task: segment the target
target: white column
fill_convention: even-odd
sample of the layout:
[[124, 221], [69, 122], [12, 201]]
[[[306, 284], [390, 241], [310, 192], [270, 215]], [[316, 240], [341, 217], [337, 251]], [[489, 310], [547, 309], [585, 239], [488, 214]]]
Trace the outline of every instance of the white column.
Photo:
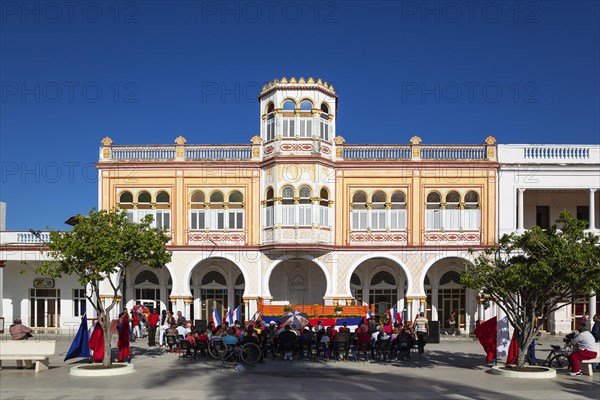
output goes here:
[[273, 208], [273, 227], [277, 226], [281, 226], [282, 216], [281, 200], [280, 198], [276, 198], [274, 199]]
[[431, 303], [432, 310], [431, 320], [437, 321], [439, 320], [438, 309], [439, 311], [439, 306], [438, 287], [436, 286], [432, 286], [431, 289], [432, 293], [431, 297], [432, 305]]
[[445, 229], [445, 203], [442, 203], [440, 207], [440, 228], [443, 232]]
[[186, 300], [188, 299], [184, 300], [184, 309], [183, 314], [186, 319], [191, 320], [193, 325], [193, 320], [191, 315], [190, 312], [190, 308], [191, 300]]
[[595, 195], [596, 189], [595, 188], [591, 189], [590, 188], [589, 197], [589, 229], [594, 231], [595, 227]]
[[524, 229], [524, 195], [525, 189], [521, 188], [517, 188], [518, 198], [518, 211], [517, 230], [519, 231], [523, 231]]
[[[593, 318], [595, 316], [597, 312], [596, 307], [596, 293], [592, 293], [592, 294], [589, 299], [589, 303], [588, 307], [589, 313], [590, 318]], [[592, 321], [592, 325], [593, 327], [593, 323]], [[1, 267], [0, 270], [1, 272]]]
[[366, 224], [368, 232], [369, 231], [371, 231], [372, 227], [371, 219], [372, 217], [372, 213], [371, 209], [372, 207], [371, 203], [367, 203], [366, 205], [367, 211], [367, 224]]

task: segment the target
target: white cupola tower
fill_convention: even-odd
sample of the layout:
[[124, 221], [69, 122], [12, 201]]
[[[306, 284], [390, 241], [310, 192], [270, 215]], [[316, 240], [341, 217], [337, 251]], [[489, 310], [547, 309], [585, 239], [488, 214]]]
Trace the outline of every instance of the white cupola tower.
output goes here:
[[319, 79], [309, 78], [284, 78], [273, 81], [264, 86], [259, 96], [261, 117], [261, 138], [265, 147], [264, 157], [285, 153], [295, 148], [294, 155], [319, 153], [327, 158], [327, 150], [321, 151], [324, 144], [326, 149], [330, 149], [336, 134], [336, 124], [337, 98], [333, 86]]

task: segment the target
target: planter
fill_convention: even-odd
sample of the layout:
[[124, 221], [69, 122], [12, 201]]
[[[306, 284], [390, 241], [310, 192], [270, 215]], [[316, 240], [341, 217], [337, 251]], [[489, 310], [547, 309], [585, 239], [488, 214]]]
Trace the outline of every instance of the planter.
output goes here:
[[117, 363], [113, 363], [110, 368], [106, 368], [99, 364], [87, 364], [79, 365], [71, 367], [70, 371], [70, 375], [79, 376], [92, 377], [111, 376], [124, 375], [129, 374], [135, 372], [134, 364]]
[[556, 371], [555, 369], [537, 366], [527, 366], [525, 370], [516, 370], [516, 368], [503, 366], [494, 366], [490, 369], [492, 374], [511, 378], [532, 379], [550, 379], [556, 377]]
[[342, 315], [342, 311], [340, 309], [339, 311], [335, 311], [335, 314], [338, 316]]

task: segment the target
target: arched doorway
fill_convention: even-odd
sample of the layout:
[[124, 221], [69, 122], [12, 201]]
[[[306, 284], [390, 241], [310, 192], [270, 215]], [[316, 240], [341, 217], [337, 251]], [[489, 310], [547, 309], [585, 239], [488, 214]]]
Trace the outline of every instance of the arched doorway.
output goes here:
[[393, 306], [397, 308], [404, 319], [405, 317], [405, 297], [407, 285], [407, 278], [405, 273], [401, 266], [394, 261], [383, 257], [377, 257], [363, 261], [358, 265], [351, 275], [350, 282], [350, 288], [355, 304], [369, 306], [374, 304], [376, 314], [380, 316], [384, 314]]
[[194, 267], [191, 276], [190, 287], [193, 299], [190, 309], [190, 314], [193, 319], [209, 320], [214, 308], [222, 319], [228, 307], [232, 310], [240, 306], [240, 320], [245, 320], [246, 314], [243, 298], [245, 287], [244, 277], [241, 271], [237, 265], [231, 261], [224, 258], [211, 258], [202, 261]]
[[431, 320], [436, 321], [440, 321], [440, 329], [443, 333], [448, 327], [448, 320], [452, 311], [456, 312], [458, 327], [461, 331], [469, 333], [473, 331], [476, 318], [477, 308], [476, 299], [477, 295], [476, 291], [463, 288], [460, 284], [460, 276], [468, 261], [459, 257], [448, 257], [437, 261], [431, 265], [424, 280], [424, 286], [427, 297], [427, 317]]
[[141, 304], [150, 309], [155, 308], [160, 308], [161, 294], [159, 277], [156, 273], [150, 270], [142, 270], [135, 275], [134, 286], [134, 299], [133, 297], [134, 304]]
[[323, 298], [326, 292], [327, 286], [327, 280], [325, 275], [321, 269], [312, 261], [298, 258], [283, 261], [274, 268], [269, 280], [269, 288], [272, 298], [272, 304], [289, 302], [291, 304], [303, 305], [323, 304]]

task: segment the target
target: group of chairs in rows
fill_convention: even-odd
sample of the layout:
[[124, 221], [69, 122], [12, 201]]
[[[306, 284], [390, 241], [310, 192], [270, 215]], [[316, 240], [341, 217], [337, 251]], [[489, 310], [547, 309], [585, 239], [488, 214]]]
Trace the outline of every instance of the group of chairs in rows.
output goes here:
[[410, 340], [383, 340], [359, 342], [356, 334], [351, 334], [348, 341], [332, 341], [328, 343], [318, 342], [314, 340], [298, 340], [294, 342], [287, 341], [278, 343], [277, 340], [267, 339], [261, 347], [264, 357], [271, 356], [274, 360], [278, 357], [284, 360], [289, 359], [308, 361], [328, 361], [332, 360], [355, 361], [368, 361], [385, 362], [406, 360], [410, 361], [412, 352], [418, 353], [417, 343]]

